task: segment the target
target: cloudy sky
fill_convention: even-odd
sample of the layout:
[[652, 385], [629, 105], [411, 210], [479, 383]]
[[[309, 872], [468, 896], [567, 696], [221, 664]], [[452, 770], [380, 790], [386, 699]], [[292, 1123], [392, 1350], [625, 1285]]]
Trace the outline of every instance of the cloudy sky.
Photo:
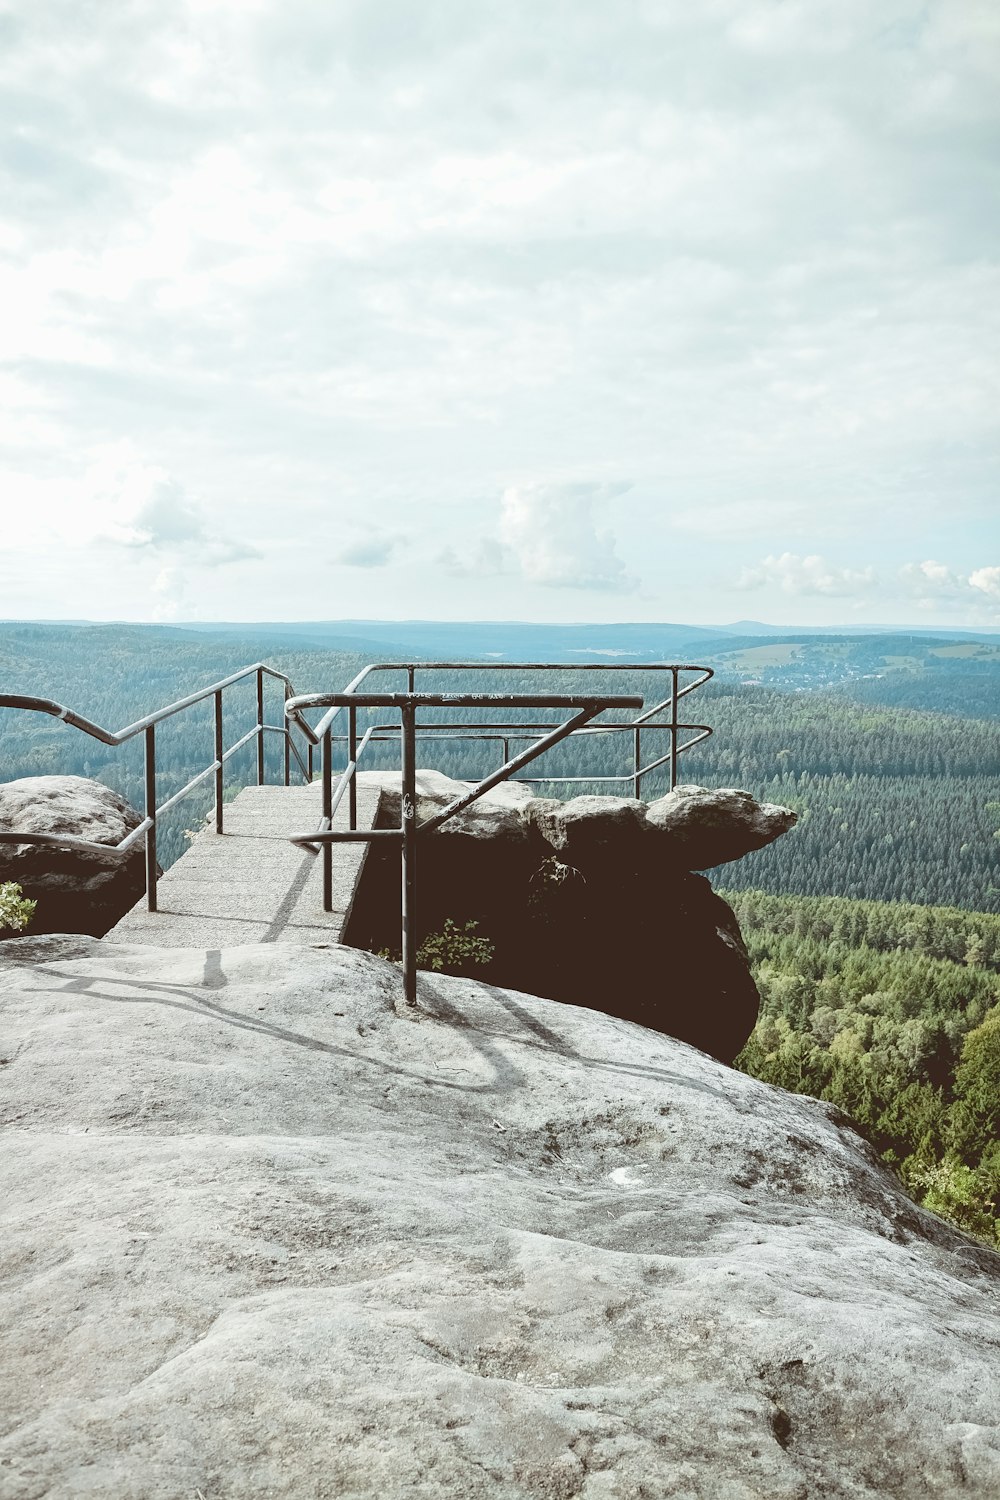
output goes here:
[[214, 0], [0, 0], [0, 617], [183, 619], [480, 618], [810, 622], [865, 621], [1000, 625], [1000, 254], [1000, 5], [988, 0]]

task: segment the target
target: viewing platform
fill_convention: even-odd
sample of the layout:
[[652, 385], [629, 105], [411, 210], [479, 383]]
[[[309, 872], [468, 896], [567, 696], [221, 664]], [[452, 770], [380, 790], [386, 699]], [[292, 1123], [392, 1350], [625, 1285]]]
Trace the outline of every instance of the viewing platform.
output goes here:
[[[225, 807], [225, 833], [206, 828], [195, 836], [188, 851], [157, 881], [157, 911], [148, 911], [145, 897], [110, 930], [104, 941], [165, 947], [198, 947], [214, 949], [257, 943], [292, 941], [303, 944], [340, 942], [350, 911], [368, 844], [342, 843], [333, 862], [333, 910], [323, 910], [322, 859], [289, 843], [289, 835], [319, 824], [323, 792], [319, 782], [300, 786], [249, 786]], [[361, 774], [357, 786], [357, 828], [370, 831], [374, 823], [381, 793], [380, 785]], [[345, 831], [349, 825], [346, 799], [334, 815], [333, 828]]]

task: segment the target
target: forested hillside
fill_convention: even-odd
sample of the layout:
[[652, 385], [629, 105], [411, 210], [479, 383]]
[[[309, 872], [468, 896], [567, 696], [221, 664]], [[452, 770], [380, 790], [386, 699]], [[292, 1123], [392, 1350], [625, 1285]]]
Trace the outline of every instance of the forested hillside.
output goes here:
[[[799, 825], [777, 844], [722, 871], [727, 883], [780, 893], [923, 902], [1000, 912], [1000, 723], [984, 718], [852, 703], [840, 690], [791, 693], [763, 686], [717, 681], [683, 699], [684, 717], [712, 725], [715, 735], [681, 759], [682, 779], [744, 787], [765, 799], [787, 803], [800, 813]], [[0, 679], [6, 690], [52, 696], [113, 729], [261, 657], [286, 671], [300, 691], [337, 690], [361, 667], [364, 657], [318, 650], [276, 649], [274, 641], [211, 636], [161, 627], [0, 626]], [[113, 751], [49, 718], [0, 711], [0, 755], [4, 778], [59, 771], [98, 776], [141, 803], [141, 743]], [[515, 666], [448, 677], [422, 672], [417, 687], [487, 691], [640, 692], [650, 706], [668, 691], [669, 677], [649, 671], [563, 672], [544, 682]], [[632, 738], [630, 734], [586, 736], [558, 748], [529, 772], [583, 778], [570, 784], [538, 786], [543, 794], [566, 795], [589, 790], [631, 794]], [[168, 722], [157, 735], [160, 795], [167, 795], [212, 759], [211, 704], [205, 703]], [[476, 775], [500, 763], [504, 748], [500, 736], [478, 745], [457, 739], [422, 741], [419, 759], [457, 777]], [[184, 849], [183, 829], [201, 818], [205, 796], [184, 802], [165, 823], [159, 849], [166, 864]], [[253, 721], [254, 688], [250, 682], [226, 695], [226, 739], [231, 744]], [[250, 746], [227, 766], [227, 783], [244, 784], [254, 761]], [[652, 729], [643, 732], [644, 764], [667, 751], [667, 735]], [[398, 746], [373, 746], [369, 766], [398, 764]], [[268, 690], [268, 722], [281, 723], [281, 693], [273, 683]], [[643, 783], [646, 799], [666, 790], [663, 768]], [[280, 774], [280, 744], [269, 738], [269, 777]], [[402, 679], [379, 679], [379, 686], [400, 688]], [[597, 775], [618, 776], [618, 782], [591, 781]]]
[[762, 998], [761, 1018], [737, 1065], [765, 1081], [833, 1102], [856, 1122], [921, 1203], [991, 1241], [1000, 1240], [1000, 918], [916, 905], [889, 905], [832, 898], [780, 898], [753, 891], [723, 891], [741, 921]]
[[834, 894], [886, 901], [911, 901], [1000, 912], [1000, 724], [916, 710], [858, 706], [833, 693], [785, 695], [757, 687], [713, 686], [697, 696], [716, 732], [711, 741], [692, 752], [684, 774], [707, 784], [734, 784], [797, 809], [800, 824], [774, 847], [743, 859], [727, 882], [758, 886], [770, 891], [813, 895]]

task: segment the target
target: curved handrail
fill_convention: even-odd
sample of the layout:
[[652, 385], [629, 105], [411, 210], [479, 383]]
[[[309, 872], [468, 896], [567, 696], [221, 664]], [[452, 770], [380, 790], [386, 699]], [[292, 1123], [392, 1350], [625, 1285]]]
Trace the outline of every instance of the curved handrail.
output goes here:
[[[269, 725], [263, 721], [263, 679], [265, 675], [283, 683], [285, 700], [295, 691], [289, 676], [259, 661], [151, 713], [115, 732], [107, 729], [57, 701], [30, 695], [0, 694], [0, 707], [47, 714], [107, 745], [117, 747], [141, 734], [145, 736], [145, 817], [116, 844], [103, 844], [68, 834], [49, 834], [0, 830], [0, 845], [32, 844], [73, 848], [111, 860], [125, 856], [140, 838], [145, 837], [147, 900], [150, 912], [156, 910], [156, 881], [159, 869], [156, 858], [157, 817], [175, 805], [192, 790], [214, 775], [215, 781], [215, 824], [217, 833], [223, 833], [223, 769], [226, 762], [254, 737], [258, 746], [258, 784], [264, 783], [264, 732], [276, 732], [285, 738], [285, 785], [289, 781], [290, 757], [293, 752], [306, 780], [311, 780], [312, 745], [317, 742], [308, 724], [300, 723], [309, 738], [308, 763], [304, 761], [291, 735], [288, 723]], [[211, 763], [160, 804], [156, 801], [155, 727], [169, 717], [207, 699], [215, 699], [215, 755]], [[252, 676], [257, 678], [257, 720], [253, 728], [228, 749], [223, 744], [222, 695], [225, 689]]]
[[0, 708], [14, 708], [45, 713], [57, 718], [108, 745], [118, 746], [175, 713], [209, 697], [248, 676], [261, 672], [284, 682], [288, 688], [294, 690], [290, 679], [284, 674], [264, 664], [258, 662], [151, 714], [118, 731], [109, 731], [55, 701], [22, 695], [0, 695]]

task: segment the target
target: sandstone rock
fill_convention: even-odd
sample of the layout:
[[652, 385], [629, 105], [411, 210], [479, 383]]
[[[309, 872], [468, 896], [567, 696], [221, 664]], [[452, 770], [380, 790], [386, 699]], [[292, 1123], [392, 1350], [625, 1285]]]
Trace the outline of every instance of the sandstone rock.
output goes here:
[[[38, 902], [31, 926], [32, 933], [76, 932], [102, 936], [135, 904], [145, 890], [144, 848], [141, 839], [127, 854], [102, 856], [86, 850], [40, 845], [0, 844], [0, 881], [17, 881], [25, 894]], [[64, 834], [113, 847], [143, 820], [141, 815], [123, 798], [100, 782], [77, 776], [39, 776], [0, 784], [0, 831]]]
[[647, 806], [646, 815], [650, 827], [668, 835], [670, 852], [685, 869], [700, 870], [737, 859], [772, 842], [795, 824], [798, 815], [790, 809], [772, 804], [761, 804], [748, 792], [735, 789], [710, 789], [683, 783], [669, 794]]
[[[501, 838], [516, 843], [524, 843], [528, 836], [521, 810], [533, 801], [532, 789], [524, 784], [505, 782], [485, 793], [467, 809], [453, 816], [441, 829], [442, 836], [494, 841]], [[454, 780], [437, 771], [420, 769], [416, 774], [417, 823], [425, 822], [469, 791], [471, 784]], [[369, 784], [376, 782], [382, 786], [379, 827], [398, 827], [400, 823], [400, 778], [398, 773], [367, 773], [364, 780]]]
[[996, 1257], [917, 1209], [829, 1108], [746, 1078], [667, 1037], [591, 1012], [450, 978], [421, 979], [421, 1020], [398, 1014], [399, 971], [358, 951], [269, 945], [217, 952], [95, 946], [92, 956], [16, 965], [23, 938], [0, 946], [4, 1009], [3, 1360], [0, 1370], [0, 1492], [6, 1500], [332, 1499], [439, 1500], [660, 1500], [961, 1500], [1000, 1494], [1000, 1315]]
[[633, 863], [639, 840], [645, 831], [646, 809], [642, 803], [634, 799], [605, 796], [581, 796], [564, 801], [538, 798], [525, 804], [522, 811], [524, 820], [539, 831], [553, 849], [570, 861], [580, 858], [587, 859], [606, 855]]
[[[743, 1047], [756, 1021], [760, 1002], [734, 915], [703, 878], [689, 873], [687, 862], [724, 838], [745, 853], [754, 815], [777, 835], [780, 809], [763, 809], [746, 793], [711, 794], [713, 811], [691, 830], [692, 844], [647, 819], [648, 808], [633, 799], [585, 796], [566, 801], [532, 796], [530, 787], [510, 782], [492, 791], [417, 844], [417, 942], [452, 921], [477, 923], [477, 933], [494, 944], [493, 961], [481, 971], [483, 979], [563, 1001], [582, 1004], [669, 1033], [730, 1063]], [[347, 935], [351, 943], [377, 951], [398, 947], [399, 855], [394, 847], [370, 854]], [[469, 790], [467, 785], [429, 771], [417, 774], [418, 821], [425, 821]], [[399, 826], [399, 779], [386, 774], [380, 824]]]

